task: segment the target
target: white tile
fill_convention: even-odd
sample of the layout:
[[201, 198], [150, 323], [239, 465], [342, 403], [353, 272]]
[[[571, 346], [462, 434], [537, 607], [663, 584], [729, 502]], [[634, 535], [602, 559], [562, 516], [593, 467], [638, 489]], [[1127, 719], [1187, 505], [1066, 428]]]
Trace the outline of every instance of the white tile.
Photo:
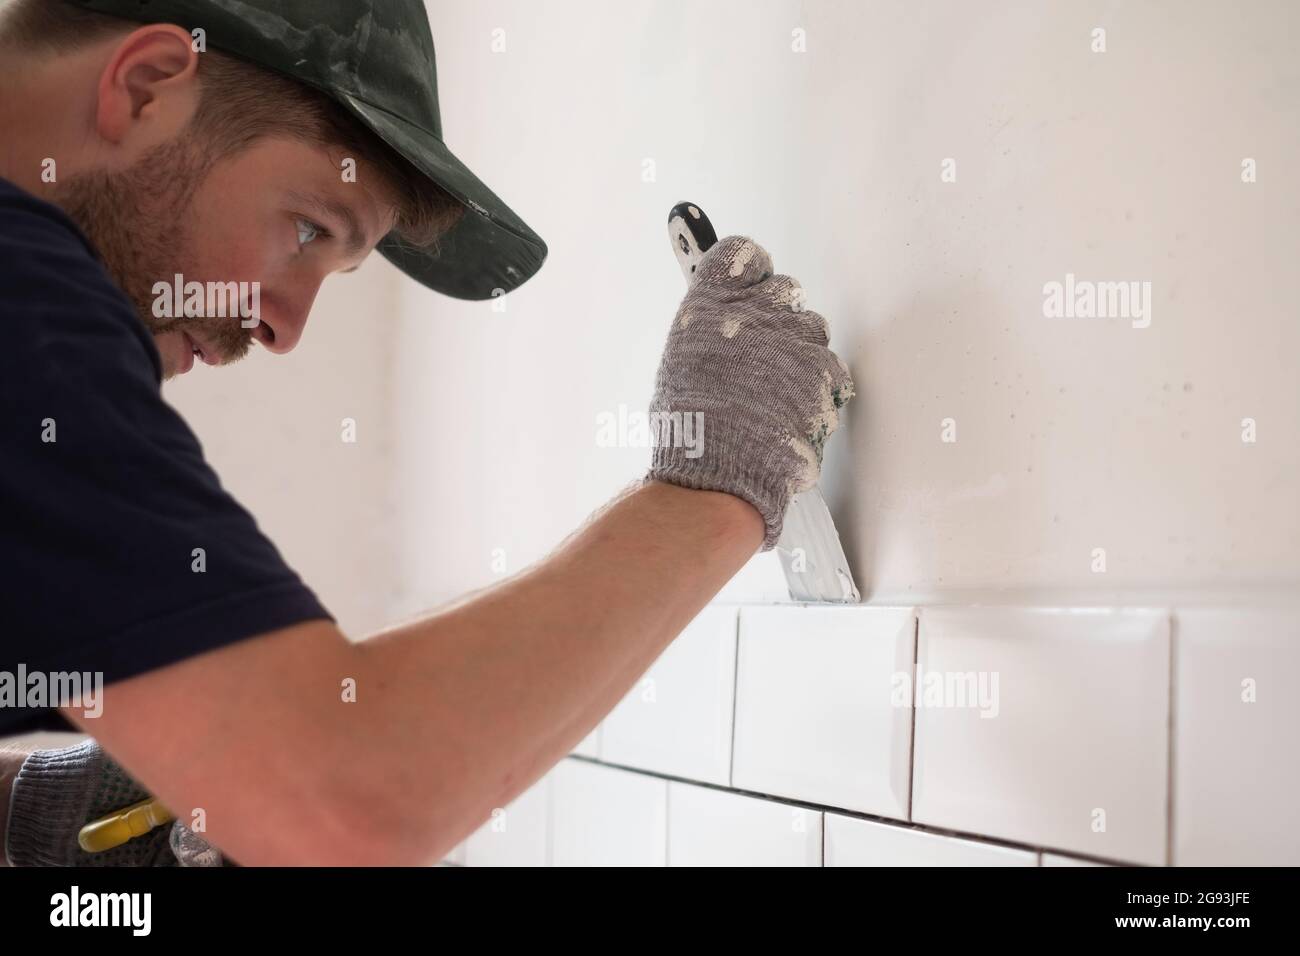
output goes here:
[[443, 859], [443, 864], [459, 865], [464, 866], [466, 857], [466, 842], [462, 841], [447, 854]]
[[669, 866], [820, 866], [822, 849], [821, 812], [766, 799], [747, 796], [671, 781], [668, 792]]
[[666, 861], [666, 823], [667, 783], [664, 779], [567, 758], [555, 767], [551, 792], [552, 806], [552, 860], [554, 866], [664, 866]]
[[1100, 867], [1109, 866], [1110, 864], [1050, 853], [1041, 853], [1040, 866], [1047, 867]]
[[[916, 822], [1106, 858], [1160, 865], [1166, 859], [1169, 696], [1169, 614], [1151, 610], [985, 608], [925, 608], [920, 615], [917, 682], [924, 697], [917, 709], [912, 817]], [[928, 706], [924, 692], [940, 685], [954, 688], [944, 706]], [[966, 694], [965, 706], [954, 690], [963, 683], [986, 691], [985, 707]], [[943, 694], [930, 699], [945, 704]]]
[[895, 674], [910, 680], [914, 654], [914, 615], [910, 608], [788, 606], [741, 609], [735, 735], [732, 783], [733, 787], [884, 816], [907, 817], [911, 720], [910, 708], [894, 705]]
[[598, 724], [571, 752], [573, 754], [588, 757], [595, 759], [599, 757], [600, 743], [601, 725]]
[[1300, 823], [1295, 810], [1300, 786], [1300, 697], [1295, 690], [1295, 675], [1300, 672], [1300, 615], [1295, 608], [1261, 609], [1223, 609], [1177, 610], [1175, 624], [1174, 864], [1181, 865], [1300, 865]]
[[734, 697], [737, 608], [712, 606], [705, 609], [666, 650], [601, 724], [601, 760], [725, 786], [729, 779]]
[[1037, 854], [1031, 851], [1000, 846], [967, 839], [929, 833], [904, 827], [853, 818], [827, 812], [825, 816], [825, 866], [1037, 866]]
[[714, 604], [764, 604], [790, 601], [789, 589], [777, 550], [774, 549], [754, 555], [715, 597]]
[[495, 808], [487, 822], [466, 839], [465, 865], [473, 867], [514, 866], [549, 866], [548, 846], [551, 774], [549, 773], [504, 808]]

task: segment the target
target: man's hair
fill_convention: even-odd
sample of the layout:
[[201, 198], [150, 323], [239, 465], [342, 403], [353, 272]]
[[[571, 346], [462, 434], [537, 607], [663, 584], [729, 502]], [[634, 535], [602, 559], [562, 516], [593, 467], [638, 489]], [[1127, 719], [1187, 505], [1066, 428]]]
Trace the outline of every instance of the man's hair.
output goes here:
[[[210, 160], [233, 154], [270, 135], [290, 136], [315, 145], [340, 149], [348, 156], [368, 164], [395, 199], [395, 229], [405, 245], [421, 248], [436, 248], [438, 237], [451, 230], [465, 211], [462, 204], [417, 169], [327, 94], [263, 67], [217, 51], [204, 52], [199, 61], [200, 101], [190, 129], [203, 139]], [[142, 24], [79, 7], [64, 0], [11, 0], [0, 8], [0, 45], [28, 52], [67, 53], [118, 34], [124, 34]]]

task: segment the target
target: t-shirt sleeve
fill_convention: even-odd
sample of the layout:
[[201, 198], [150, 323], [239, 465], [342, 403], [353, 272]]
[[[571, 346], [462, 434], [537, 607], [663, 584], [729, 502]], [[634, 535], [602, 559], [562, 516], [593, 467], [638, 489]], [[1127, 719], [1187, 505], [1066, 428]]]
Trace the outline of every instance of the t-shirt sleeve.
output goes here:
[[[334, 619], [258, 527], [253, 517], [222, 486], [191, 429], [160, 393], [157, 350], [127, 301], [79, 238], [56, 220], [10, 209], [5, 213], [0, 292], [7, 336], [0, 357], [0, 552], [4, 580], [0, 671], [101, 673], [105, 685], [218, 647], [308, 619]], [[18, 706], [0, 706], [0, 735], [31, 724], [58, 725], [49, 712]]]

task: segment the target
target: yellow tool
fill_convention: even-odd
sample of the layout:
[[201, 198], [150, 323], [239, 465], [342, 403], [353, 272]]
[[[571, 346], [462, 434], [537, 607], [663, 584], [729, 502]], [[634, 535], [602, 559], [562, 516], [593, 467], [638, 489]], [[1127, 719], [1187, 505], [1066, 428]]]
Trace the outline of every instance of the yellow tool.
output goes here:
[[86, 824], [78, 833], [78, 843], [86, 853], [97, 853], [106, 851], [121, 845], [135, 837], [141, 835], [162, 824], [172, 822], [176, 817], [156, 799], [150, 798], [126, 807]]

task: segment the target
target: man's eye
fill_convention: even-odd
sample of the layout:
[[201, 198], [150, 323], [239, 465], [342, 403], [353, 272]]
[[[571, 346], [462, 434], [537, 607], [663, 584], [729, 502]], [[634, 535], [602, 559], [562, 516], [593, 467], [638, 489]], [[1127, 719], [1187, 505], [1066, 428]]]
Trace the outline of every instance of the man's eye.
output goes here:
[[327, 237], [328, 233], [324, 228], [306, 219], [296, 219], [298, 243], [301, 248], [315, 239], [320, 238]]

